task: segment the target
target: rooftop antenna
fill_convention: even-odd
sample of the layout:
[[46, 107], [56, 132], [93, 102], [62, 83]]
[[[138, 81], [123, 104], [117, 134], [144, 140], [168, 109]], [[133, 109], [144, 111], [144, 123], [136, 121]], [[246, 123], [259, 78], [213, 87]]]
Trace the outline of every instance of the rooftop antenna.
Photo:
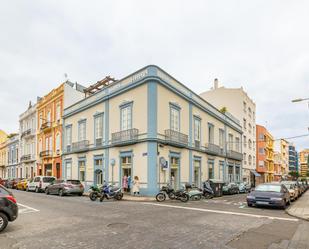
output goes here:
[[68, 74], [66, 73], [64, 73], [65, 80], [68, 81]]

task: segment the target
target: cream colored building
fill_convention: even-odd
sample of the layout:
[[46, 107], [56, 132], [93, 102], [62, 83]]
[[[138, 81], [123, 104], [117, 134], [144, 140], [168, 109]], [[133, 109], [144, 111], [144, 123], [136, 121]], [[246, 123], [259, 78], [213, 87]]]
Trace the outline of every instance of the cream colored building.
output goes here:
[[280, 139], [280, 150], [282, 158], [282, 173], [283, 175], [287, 175], [289, 172], [289, 143], [288, 141], [284, 139]]
[[37, 129], [36, 128], [37, 113], [36, 104], [32, 106], [31, 102], [30, 102], [27, 110], [19, 116], [20, 137], [19, 140], [20, 143], [19, 148], [20, 153], [19, 154], [20, 159], [20, 163], [17, 170], [20, 172], [20, 178], [32, 178], [35, 176], [36, 168], [36, 138]]
[[219, 111], [185, 86], [157, 66], [147, 66], [130, 75], [103, 88], [97, 92], [69, 107], [64, 110], [63, 123], [64, 138], [63, 147], [63, 178], [80, 179], [86, 187], [105, 181], [125, 188], [128, 176], [132, 181], [134, 176], [140, 177], [141, 193], [147, 195], [154, 195], [162, 185], [169, 183], [175, 188], [179, 188], [183, 183], [190, 182], [200, 186], [201, 182], [210, 178], [225, 181], [237, 181], [241, 180], [242, 154], [240, 145], [242, 132], [239, 123]]
[[242, 141], [243, 163], [243, 181], [252, 182], [256, 173], [256, 110], [256, 106], [254, 102], [242, 88], [225, 88], [224, 86], [218, 87], [218, 79], [215, 79], [213, 87], [208, 91], [201, 93], [200, 96], [220, 110], [229, 112], [239, 120], [241, 121], [242, 130], [243, 132]]
[[7, 177], [6, 172], [6, 168], [8, 163], [7, 156], [7, 140], [8, 140], [7, 136], [8, 136], [4, 131], [0, 130], [0, 178], [5, 178]]

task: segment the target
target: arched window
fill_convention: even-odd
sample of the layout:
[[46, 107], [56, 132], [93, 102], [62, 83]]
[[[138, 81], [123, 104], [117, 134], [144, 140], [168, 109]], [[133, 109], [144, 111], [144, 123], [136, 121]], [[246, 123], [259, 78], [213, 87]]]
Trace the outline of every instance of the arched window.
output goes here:
[[60, 133], [57, 133], [56, 138], [56, 151], [60, 151]]
[[252, 156], [250, 154], [248, 157], [249, 165], [253, 164], [252, 163]]

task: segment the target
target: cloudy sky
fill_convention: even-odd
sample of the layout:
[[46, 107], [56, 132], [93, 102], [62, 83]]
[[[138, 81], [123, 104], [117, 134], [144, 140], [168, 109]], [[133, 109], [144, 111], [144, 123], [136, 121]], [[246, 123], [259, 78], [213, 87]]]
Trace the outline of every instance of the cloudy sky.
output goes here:
[[[9, 0], [0, 2], [0, 128], [8, 132], [15, 132], [18, 128], [18, 115], [27, 109], [29, 100], [35, 101], [37, 96], [43, 96], [63, 81], [66, 72], [70, 80], [86, 85], [93, 83], [107, 75], [120, 78], [148, 64], [157, 64], [199, 94], [210, 88], [214, 78], [219, 78], [220, 83], [228, 87], [243, 87], [257, 104], [257, 121], [268, 128], [276, 138], [308, 134], [309, 118], [309, 109], [306, 102], [298, 103], [290, 103], [293, 98], [309, 97], [309, 34], [308, 30], [309, 18], [309, 1], [266, 1], [242, 1], [141, 1], [15, 1]], [[309, 146], [309, 137], [293, 140], [299, 149]]]

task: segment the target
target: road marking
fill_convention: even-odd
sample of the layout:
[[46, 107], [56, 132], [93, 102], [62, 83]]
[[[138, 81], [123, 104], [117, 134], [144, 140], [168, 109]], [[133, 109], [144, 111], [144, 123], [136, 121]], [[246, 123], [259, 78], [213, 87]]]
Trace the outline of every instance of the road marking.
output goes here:
[[165, 207], [180, 209], [192, 210], [197, 211], [214, 213], [223, 214], [228, 214], [232, 215], [245, 216], [259, 218], [265, 218], [273, 220], [293, 221], [295, 222], [299, 221], [298, 219], [294, 218], [287, 218], [271, 216], [261, 215], [252, 214], [246, 213], [242, 213], [227, 211], [215, 210], [198, 208], [179, 206], [169, 205], [165, 204], [147, 203], [142, 203], [145, 205], [149, 205]]
[[26, 205], [20, 203], [16, 203], [19, 204], [17, 205], [24, 208], [19, 209], [19, 214], [31, 213], [35, 212], [39, 212], [41, 210], [36, 209]]

